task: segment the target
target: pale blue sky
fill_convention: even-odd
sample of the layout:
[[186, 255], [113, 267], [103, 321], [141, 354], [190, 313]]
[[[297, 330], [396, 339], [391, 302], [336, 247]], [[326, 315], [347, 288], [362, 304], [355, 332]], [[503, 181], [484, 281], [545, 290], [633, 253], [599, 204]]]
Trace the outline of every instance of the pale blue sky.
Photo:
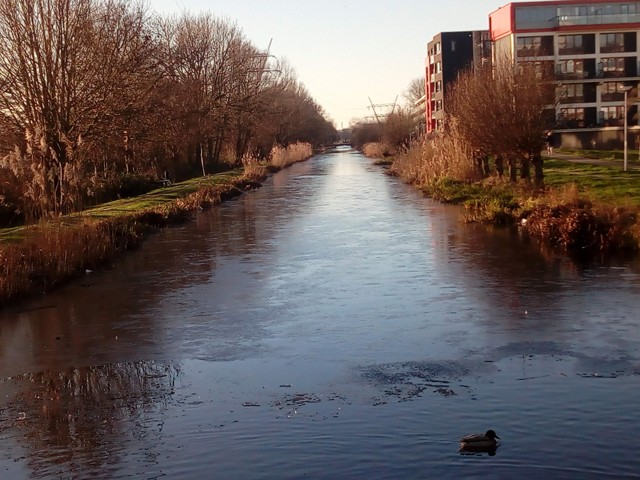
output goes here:
[[397, 95], [400, 103], [403, 94], [412, 79], [423, 76], [427, 42], [437, 33], [443, 31], [487, 29], [489, 13], [506, 4], [508, 0], [223, 0], [146, 0], [149, 7], [158, 13], [172, 15], [187, 11], [194, 13], [208, 11], [217, 16], [236, 21], [251, 41], [259, 48], [266, 48], [272, 39], [271, 53], [280, 58], [287, 58], [297, 73], [298, 78], [339, 128], [348, 126], [351, 120], [371, 115], [368, 96], [376, 103], [393, 103]]

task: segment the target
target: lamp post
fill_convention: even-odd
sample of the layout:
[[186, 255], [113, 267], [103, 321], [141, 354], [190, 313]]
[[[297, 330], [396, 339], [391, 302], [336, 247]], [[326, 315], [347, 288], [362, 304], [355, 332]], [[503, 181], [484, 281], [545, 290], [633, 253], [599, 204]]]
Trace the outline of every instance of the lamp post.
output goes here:
[[624, 159], [623, 164], [623, 168], [625, 172], [627, 171], [628, 157], [628, 93], [632, 87], [630, 86], [625, 86], [624, 89], [624, 126], [623, 131], [624, 129], [624, 152], [623, 157]]

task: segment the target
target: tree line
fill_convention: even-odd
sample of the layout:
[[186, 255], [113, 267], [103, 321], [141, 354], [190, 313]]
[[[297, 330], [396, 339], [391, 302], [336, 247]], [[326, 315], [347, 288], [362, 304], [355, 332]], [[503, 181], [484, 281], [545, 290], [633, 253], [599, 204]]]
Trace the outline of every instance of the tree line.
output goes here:
[[523, 180], [531, 181], [533, 167], [535, 184], [542, 186], [543, 180], [543, 161], [541, 155], [545, 142], [545, 132], [554, 125], [555, 107], [561, 95], [552, 77], [534, 64], [523, 63], [515, 66], [506, 58], [494, 65], [487, 65], [461, 73], [447, 96], [448, 109], [446, 113], [445, 135], [455, 138], [462, 147], [457, 153], [472, 161], [477, 175], [487, 178], [491, 173], [490, 158], [499, 177], [507, 172], [510, 182], [516, 182], [519, 175]]
[[383, 124], [361, 122], [353, 126], [351, 138], [353, 144], [367, 152], [366, 144], [381, 144], [369, 150], [375, 155], [389, 155], [394, 157], [393, 172], [414, 182], [428, 182], [444, 177], [467, 181], [485, 178], [495, 174], [515, 182], [520, 178], [526, 181], [534, 181], [537, 186], [543, 185], [543, 161], [541, 153], [545, 143], [545, 134], [554, 124], [555, 108], [563, 94], [563, 88], [557, 85], [550, 73], [542, 70], [535, 64], [520, 63], [515, 67], [510, 59], [504, 58], [498, 63], [464, 69], [445, 92], [444, 128], [425, 136], [414, 134], [423, 131], [419, 122], [424, 122], [424, 117], [416, 117], [411, 105], [416, 105], [424, 90], [424, 79], [413, 80], [404, 95], [409, 104], [388, 116]]
[[306, 141], [315, 147], [334, 141], [336, 130], [296, 76], [292, 68], [249, 41], [237, 24], [209, 13], [162, 17], [147, 10], [144, 4], [125, 0], [3, 0], [0, 4], [0, 198], [0, 208], [14, 218], [30, 220], [65, 213], [149, 186], [166, 170], [176, 179], [213, 172], [241, 162], [245, 157], [265, 158], [274, 146]]

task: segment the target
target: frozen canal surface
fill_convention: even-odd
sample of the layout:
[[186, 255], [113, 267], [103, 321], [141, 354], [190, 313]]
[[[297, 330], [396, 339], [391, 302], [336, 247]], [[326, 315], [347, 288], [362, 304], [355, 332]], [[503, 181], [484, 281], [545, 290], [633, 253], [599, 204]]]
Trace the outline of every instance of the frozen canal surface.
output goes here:
[[[152, 236], [139, 251], [126, 255], [107, 271], [89, 274], [71, 286], [0, 314], [0, 479], [134, 478], [229, 479], [369, 478], [564, 479], [640, 478], [640, 460], [635, 443], [640, 423], [640, 269], [637, 262], [579, 265], [560, 255], [546, 254], [514, 233], [461, 224], [459, 210], [429, 201], [352, 150], [343, 149], [297, 165], [272, 177], [262, 188], [200, 215], [195, 222]], [[503, 440], [495, 455], [460, 455], [458, 437], [493, 427]]]

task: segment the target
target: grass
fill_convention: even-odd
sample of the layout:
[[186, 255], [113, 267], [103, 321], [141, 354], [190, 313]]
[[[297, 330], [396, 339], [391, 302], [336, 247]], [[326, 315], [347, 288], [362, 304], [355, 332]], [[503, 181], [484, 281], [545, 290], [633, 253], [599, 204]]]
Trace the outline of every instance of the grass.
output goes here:
[[142, 195], [134, 197], [112, 201], [83, 211], [68, 215], [58, 220], [31, 225], [0, 229], [0, 244], [19, 242], [47, 228], [48, 225], [72, 225], [82, 221], [108, 219], [138, 213], [147, 210], [158, 208], [194, 193], [204, 188], [215, 187], [231, 183], [242, 175], [242, 168], [204, 177], [199, 177], [177, 183], [167, 187], [162, 187]]
[[[624, 158], [624, 150], [588, 150], [578, 149], [558, 148], [553, 150], [560, 154], [564, 154], [591, 159], [607, 161], [608, 160], [618, 160], [622, 161]], [[628, 149], [627, 158], [630, 165], [640, 165], [639, 158], [639, 150], [635, 149]]]
[[247, 158], [244, 167], [210, 176], [196, 178], [160, 188], [139, 196], [109, 202], [87, 210], [28, 226], [0, 229], [0, 305], [39, 292], [44, 292], [89, 269], [97, 268], [109, 261], [118, 253], [138, 247], [148, 231], [189, 220], [195, 212], [239, 195], [245, 191], [260, 186], [269, 173], [273, 173], [291, 164], [311, 157], [313, 153], [311, 145], [298, 143], [285, 148], [275, 148], [269, 163]]
[[566, 160], [550, 159], [545, 159], [544, 173], [546, 187], [557, 188], [574, 183], [580, 192], [592, 199], [609, 204], [615, 204], [623, 206], [640, 206], [640, 170], [629, 170], [625, 172], [618, 166], [609, 166], [570, 162]]
[[89, 269], [94, 269], [109, 261], [118, 253], [138, 247], [148, 231], [187, 220], [198, 210], [240, 194], [246, 189], [254, 188], [261, 183], [255, 178], [247, 177], [240, 169], [211, 176], [197, 178], [166, 187], [160, 188], [138, 197], [118, 200], [81, 212], [29, 226], [0, 230], [0, 305], [34, 293], [46, 291]]
[[[420, 187], [426, 195], [440, 201], [459, 204], [465, 207], [464, 219], [469, 222], [481, 222], [495, 225], [518, 224], [522, 231], [546, 244], [577, 255], [588, 255], [609, 252], [638, 252], [640, 248], [640, 192], [640, 169], [623, 170], [614, 152], [611, 158], [616, 163], [607, 164], [603, 156], [596, 157], [592, 163], [571, 161], [567, 159], [546, 159], [544, 168], [545, 188], [538, 188], [533, 183], [521, 181], [513, 184], [505, 178], [490, 177], [481, 181], [465, 180], [455, 180], [451, 177], [468, 178], [444, 173], [431, 177], [419, 174], [421, 168], [433, 169], [431, 164], [412, 162], [404, 171], [415, 170], [419, 173], [401, 176], [406, 181]], [[579, 152], [581, 157], [587, 158], [586, 152]]]

